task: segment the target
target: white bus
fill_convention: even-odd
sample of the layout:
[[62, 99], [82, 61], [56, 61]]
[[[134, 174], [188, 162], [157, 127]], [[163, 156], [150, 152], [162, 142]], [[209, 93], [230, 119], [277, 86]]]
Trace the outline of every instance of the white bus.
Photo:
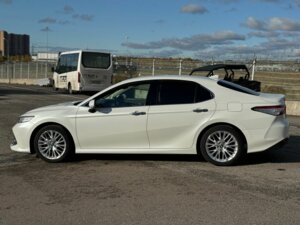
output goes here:
[[112, 55], [109, 53], [98, 52], [94, 51], [79, 50], [75, 51], [62, 52], [59, 56], [56, 68], [53, 71], [53, 86], [55, 90], [62, 89], [67, 89], [70, 95], [74, 92], [85, 91], [99, 91], [111, 85], [112, 83], [113, 70]]

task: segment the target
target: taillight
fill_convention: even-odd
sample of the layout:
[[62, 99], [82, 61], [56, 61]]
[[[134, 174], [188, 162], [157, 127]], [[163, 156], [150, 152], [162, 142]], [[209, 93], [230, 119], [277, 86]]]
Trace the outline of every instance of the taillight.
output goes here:
[[275, 116], [284, 115], [286, 114], [286, 106], [284, 105], [277, 105], [275, 106], [261, 106], [253, 107], [252, 110], [255, 111], [268, 114]]
[[78, 83], [82, 82], [81, 81], [81, 75], [79, 71], [78, 73]]

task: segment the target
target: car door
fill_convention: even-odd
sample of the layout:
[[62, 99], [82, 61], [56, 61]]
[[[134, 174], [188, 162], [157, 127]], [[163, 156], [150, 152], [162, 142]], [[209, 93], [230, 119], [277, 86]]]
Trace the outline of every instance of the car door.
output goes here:
[[81, 149], [124, 149], [145, 148], [149, 148], [149, 142], [146, 130], [147, 119], [147, 115], [149, 107], [147, 101], [151, 83], [136, 83], [123, 85], [114, 89], [95, 98], [96, 112], [89, 112], [89, 107], [80, 107], [77, 113], [76, 120], [76, 127], [77, 135]]
[[157, 85], [157, 100], [156, 105], [150, 106], [148, 113], [148, 124], [147, 128], [150, 144], [150, 149], [184, 149], [192, 147], [197, 132], [200, 126], [207, 121], [208, 121], [213, 114], [215, 109], [215, 104], [212, 93], [197, 83], [189, 81], [179, 80], [162, 80]]
[[68, 55], [61, 55], [59, 58], [55, 73], [56, 77], [55, 86], [58, 88], [66, 88], [67, 86], [67, 80], [68, 64], [67, 58], [68, 60]]

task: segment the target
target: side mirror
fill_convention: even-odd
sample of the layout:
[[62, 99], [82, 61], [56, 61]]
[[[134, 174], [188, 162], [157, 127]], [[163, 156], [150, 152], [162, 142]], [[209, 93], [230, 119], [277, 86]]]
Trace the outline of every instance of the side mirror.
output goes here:
[[96, 111], [95, 104], [95, 100], [94, 99], [90, 101], [88, 105], [89, 107], [89, 112], [91, 113], [95, 113]]

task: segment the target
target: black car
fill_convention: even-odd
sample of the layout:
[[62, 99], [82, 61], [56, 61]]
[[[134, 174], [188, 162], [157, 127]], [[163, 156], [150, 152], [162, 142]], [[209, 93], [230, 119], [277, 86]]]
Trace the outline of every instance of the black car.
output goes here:
[[[215, 71], [222, 70], [225, 72], [224, 77], [223, 79], [240, 85], [246, 87], [255, 91], [260, 92], [261, 90], [261, 82], [253, 80], [249, 80], [250, 76], [248, 68], [245, 65], [241, 64], [237, 65], [233, 64], [217, 64], [215, 65], [209, 65], [193, 69], [190, 74], [191, 75], [196, 72], [208, 72], [206, 76], [209, 77], [215, 75]], [[237, 78], [235, 76], [237, 72], [238, 70], [238, 74], [242, 74], [243, 75]]]

